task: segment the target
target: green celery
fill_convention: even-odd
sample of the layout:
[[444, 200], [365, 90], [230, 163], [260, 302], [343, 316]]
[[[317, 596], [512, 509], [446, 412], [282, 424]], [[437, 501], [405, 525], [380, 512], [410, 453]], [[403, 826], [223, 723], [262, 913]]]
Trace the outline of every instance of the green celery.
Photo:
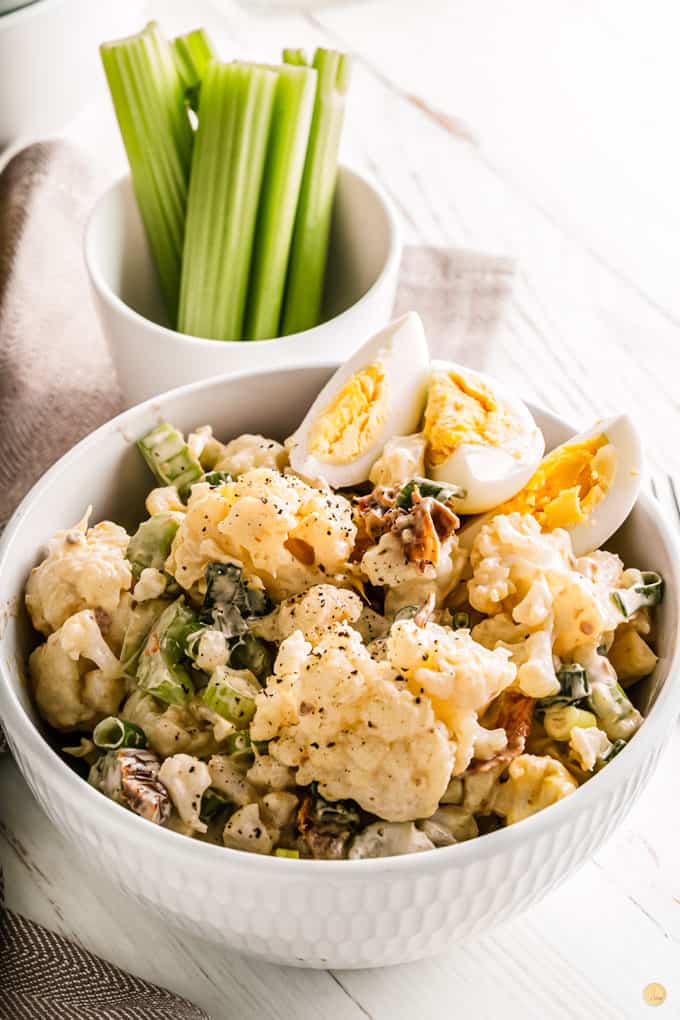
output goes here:
[[258, 207], [278, 74], [266, 68], [237, 62], [227, 64], [212, 59], [208, 66], [201, 90], [201, 114], [197, 131], [188, 201], [179, 313], [179, 330], [202, 337], [226, 340], [242, 339], [248, 283]]
[[[345, 99], [350, 79], [351, 57], [333, 50], [317, 49], [312, 65], [318, 72], [316, 98], [291, 250], [282, 321], [282, 334], [287, 335], [313, 327], [320, 321], [331, 224], [337, 175], [337, 159], [344, 115]], [[301, 51], [284, 50], [284, 61], [297, 66], [303, 58]]]
[[193, 133], [186, 104], [183, 83], [174, 59], [172, 46], [152, 21], [137, 35], [101, 44], [100, 52], [122, 138], [130, 166], [133, 186], [155, 264], [171, 325], [175, 325], [178, 306], [189, 175], [193, 142]]
[[257, 222], [245, 326], [245, 339], [268, 339], [278, 336], [289, 259], [315, 100], [317, 73], [312, 68], [285, 66], [279, 68], [267, 155]]
[[209, 37], [202, 27], [177, 37], [172, 41], [173, 53], [177, 67], [183, 82], [188, 103], [193, 110], [197, 112], [201, 85], [209, 60], [217, 55]]

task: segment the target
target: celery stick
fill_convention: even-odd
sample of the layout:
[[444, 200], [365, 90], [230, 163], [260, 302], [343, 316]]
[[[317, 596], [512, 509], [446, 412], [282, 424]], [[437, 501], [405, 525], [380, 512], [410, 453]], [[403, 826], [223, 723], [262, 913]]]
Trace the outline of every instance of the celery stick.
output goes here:
[[172, 47], [152, 21], [137, 35], [101, 44], [100, 52], [116, 115], [130, 166], [134, 190], [153, 256], [171, 323], [176, 324], [189, 173], [193, 141], [193, 133], [184, 97], [184, 88], [174, 60]]
[[257, 222], [244, 334], [247, 339], [261, 339], [272, 338], [278, 335], [289, 258], [315, 99], [317, 74], [312, 68], [285, 66], [278, 68], [278, 78]]
[[217, 55], [209, 37], [202, 27], [177, 37], [172, 41], [173, 53], [177, 67], [183, 82], [188, 103], [193, 110], [197, 111], [201, 85], [209, 60]]
[[[286, 335], [313, 327], [320, 321], [322, 299], [337, 173], [337, 158], [344, 115], [345, 99], [349, 83], [351, 60], [349, 56], [335, 51], [318, 49], [312, 62], [318, 73], [316, 99], [293, 237], [282, 321], [282, 334]], [[304, 56], [301, 51], [285, 50], [284, 60], [298, 63]]]
[[242, 339], [248, 283], [259, 199], [277, 79], [277, 74], [269, 69], [237, 62], [226, 64], [214, 60], [209, 63], [201, 90], [201, 114], [198, 126], [189, 193], [180, 298], [179, 327], [181, 331], [204, 337], [226, 340]]
[[302, 49], [297, 49], [287, 48], [283, 50], [283, 59], [285, 64], [299, 66], [309, 66], [305, 51]]

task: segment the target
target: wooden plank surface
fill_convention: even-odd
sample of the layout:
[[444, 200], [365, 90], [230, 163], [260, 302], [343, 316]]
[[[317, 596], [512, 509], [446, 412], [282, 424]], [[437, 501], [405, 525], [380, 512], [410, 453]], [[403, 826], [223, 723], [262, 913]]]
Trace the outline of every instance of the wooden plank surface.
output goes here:
[[[227, 54], [273, 58], [282, 45], [342, 45], [358, 53], [344, 157], [376, 177], [395, 199], [408, 240], [511, 254], [518, 259], [517, 282], [503, 322], [485, 356], [485, 367], [580, 426], [621, 409], [631, 412], [642, 430], [658, 492], [674, 510], [669, 473], [680, 472], [677, 375], [680, 364], [680, 289], [675, 285], [680, 253], [680, 148], [675, 141], [678, 7], [669, 3], [604, 0], [525, 0], [520, 4], [494, 0], [375, 0], [301, 13], [271, 12], [225, 0], [154, 0], [148, 7], [172, 30], [205, 23]], [[175, 989], [205, 1007], [213, 1018], [374, 1020], [445, 1016], [515, 1020], [642, 1018], [651, 1014], [641, 995], [647, 982], [661, 981], [669, 994], [658, 1016], [680, 1018], [680, 821], [676, 805], [680, 739], [677, 733], [658, 773], [624, 825], [596, 858], [525, 917], [434, 960], [386, 971], [347, 973], [300, 972], [254, 963], [160, 927], [105, 881], [92, 862], [78, 860], [38, 809], [11, 761], [0, 761], [0, 861], [4, 867], [9, 904], [134, 972]], [[124, 165], [105, 96], [100, 93], [68, 132], [115, 169]]]

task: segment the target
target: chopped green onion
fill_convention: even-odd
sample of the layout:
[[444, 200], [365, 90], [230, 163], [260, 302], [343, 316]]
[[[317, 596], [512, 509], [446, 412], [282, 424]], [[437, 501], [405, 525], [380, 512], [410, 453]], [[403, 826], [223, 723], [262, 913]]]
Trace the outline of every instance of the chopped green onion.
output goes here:
[[452, 625], [453, 629], [467, 629], [470, 625], [470, 617], [468, 613], [461, 611], [453, 614], [452, 621]]
[[211, 613], [218, 629], [224, 629], [220, 624], [221, 617], [230, 609], [236, 610], [244, 620], [253, 616], [262, 616], [271, 611], [272, 605], [266, 591], [251, 586], [243, 579], [241, 567], [233, 563], [222, 563], [217, 562], [209, 564], [206, 570], [206, 591], [203, 608]]
[[205, 474], [199, 481], [209, 484], [212, 487], [218, 487], [231, 481], [232, 481], [232, 477], [228, 472], [218, 471], [213, 471]]
[[218, 790], [213, 787], [208, 787], [204, 792], [201, 799], [200, 816], [203, 821], [208, 821], [213, 819], [222, 812], [233, 807], [232, 803]]
[[200, 116], [196, 138], [188, 200], [178, 322], [180, 331], [203, 337], [224, 340], [242, 339], [248, 283], [258, 207], [277, 80], [277, 74], [268, 69], [238, 62], [227, 64], [213, 59], [208, 65], [201, 89]]
[[237, 727], [243, 729], [247, 727], [255, 714], [255, 698], [260, 689], [256, 682], [250, 679], [247, 674], [220, 667], [213, 672], [207, 686], [201, 693], [202, 700], [208, 707]]
[[135, 724], [116, 717], [110, 716], [101, 721], [95, 726], [92, 737], [94, 743], [97, 747], [107, 750], [116, 750], [123, 747], [130, 748], [145, 748], [147, 744], [147, 739], [143, 730]]
[[164, 486], [175, 485], [181, 494], [186, 493], [190, 487], [202, 477], [203, 470], [198, 460], [192, 455], [182, 434], [173, 426], [166, 422], [162, 422], [144, 435], [137, 442], [137, 446], [156, 479]]
[[269, 740], [253, 740], [252, 745], [256, 752], [260, 755], [268, 755]]
[[652, 571], [642, 572], [642, 579], [640, 583], [626, 589], [618, 589], [611, 593], [612, 600], [623, 617], [628, 618], [641, 608], [658, 604], [663, 600], [664, 584], [663, 578], [657, 573]]
[[[317, 49], [312, 65], [318, 74], [314, 109], [292, 242], [282, 321], [282, 334], [287, 335], [316, 326], [320, 321], [330, 233], [336, 185], [338, 153], [344, 115], [345, 101], [349, 83], [351, 60], [349, 56], [332, 50]], [[284, 50], [284, 62], [301, 67], [303, 56], [300, 50]]]
[[257, 223], [244, 332], [245, 339], [254, 340], [278, 337], [288, 264], [315, 99], [317, 74], [315, 70], [304, 67], [283, 66], [279, 68], [261, 197]]
[[229, 661], [230, 666], [239, 670], [248, 669], [255, 675], [260, 682], [264, 682], [273, 671], [274, 656], [270, 647], [264, 640], [250, 633], [245, 633], [236, 643], [232, 649]]
[[636, 732], [642, 721], [642, 716], [632, 703], [625, 692], [618, 683], [607, 683], [603, 680], [591, 681], [591, 691], [588, 699], [590, 707], [597, 717], [601, 727], [609, 738], [614, 742], [620, 739], [627, 740]]
[[198, 110], [201, 85], [209, 60], [217, 55], [207, 34], [203, 28], [199, 28], [178, 37], [172, 41], [173, 55], [184, 86], [187, 102], [194, 111]]
[[585, 668], [578, 664], [566, 664], [558, 670], [556, 676], [560, 686], [560, 691], [555, 695], [541, 699], [537, 702], [536, 706], [539, 711], [544, 711], [554, 706], [561, 705], [570, 705], [590, 696], [590, 687]]
[[187, 653], [187, 643], [191, 636], [201, 626], [192, 610], [185, 605], [184, 600], [180, 598], [169, 606], [161, 615], [152, 628], [139, 661], [137, 677], [139, 687], [167, 704], [185, 705], [195, 694], [191, 677], [183, 662]]
[[281, 858], [300, 859], [300, 854], [298, 850], [281, 848], [277, 848], [274, 852], [274, 855]]
[[134, 578], [138, 579], [144, 569], [153, 568], [162, 571], [169, 554], [171, 545], [179, 525], [177, 515], [169, 512], [162, 512], [154, 515], [142, 522], [130, 540], [126, 553], [126, 557], [131, 565]]
[[431, 497], [444, 503], [451, 499], [463, 499], [467, 494], [464, 488], [446, 483], [435, 482], [425, 478], [415, 477], [406, 483], [400, 490], [397, 496], [395, 505], [400, 508], [411, 509], [413, 505], [413, 498], [416, 488], [422, 498]]
[[178, 306], [189, 175], [192, 154], [193, 134], [185, 101], [183, 83], [173, 56], [173, 50], [156, 23], [151, 22], [139, 33], [124, 39], [103, 43], [99, 49], [116, 115], [129, 162], [134, 190], [157, 270], [171, 325], [175, 326]]
[[233, 760], [249, 760], [253, 758], [253, 749], [249, 734], [246, 730], [238, 730], [227, 737], [225, 743], [225, 751]]
[[612, 744], [608, 752], [603, 756], [602, 761], [603, 764], [608, 764], [613, 758], [617, 756], [626, 745], [627, 741], [623, 739], [617, 739]]

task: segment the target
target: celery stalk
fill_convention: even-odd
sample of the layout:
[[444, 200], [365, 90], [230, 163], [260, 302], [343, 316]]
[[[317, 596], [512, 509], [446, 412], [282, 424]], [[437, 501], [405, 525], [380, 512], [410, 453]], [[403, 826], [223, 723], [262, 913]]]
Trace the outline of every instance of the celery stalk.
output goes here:
[[285, 66], [277, 68], [278, 76], [257, 225], [244, 334], [247, 339], [261, 339], [272, 338], [278, 335], [289, 258], [315, 100], [317, 73], [312, 68]]
[[209, 37], [202, 27], [177, 37], [172, 41], [173, 55], [185, 89], [187, 100], [191, 108], [196, 111], [198, 107], [200, 88], [209, 60], [217, 55]]
[[242, 339], [248, 281], [260, 194], [277, 79], [277, 74], [265, 68], [237, 62], [226, 64], [212, 59], [208, 66], [201, 90], [201, 105], [188, 199], [186, 231], [180, 292], [179, 330], [203, 337], [226, 340]]
[[[320, 321], [322, 299], [337, 173], [337, 158], [344, 115], [345, 99], [349, 83], [351, 60], [349, 56], [332, 50], [317, 49], [313, 63], [318, 75], [314, 112], [293, 237], [282, 321], [282, 334], [286, 335], [313, 327]], [[302, 51], [284, 50], [284, 60], [297, 65], [304, 57]]]
[[174, 326], [177, 313], [189, 174], [193, 140], [193, 133], [185, 101], [183, 83], [174, 61], [172, 48], [155, 23], [151, 22], [137, 35], [101, 44], [100, 52], [122, 138], [130, 166], [134, 190], [153, 256], [170, 320]]

